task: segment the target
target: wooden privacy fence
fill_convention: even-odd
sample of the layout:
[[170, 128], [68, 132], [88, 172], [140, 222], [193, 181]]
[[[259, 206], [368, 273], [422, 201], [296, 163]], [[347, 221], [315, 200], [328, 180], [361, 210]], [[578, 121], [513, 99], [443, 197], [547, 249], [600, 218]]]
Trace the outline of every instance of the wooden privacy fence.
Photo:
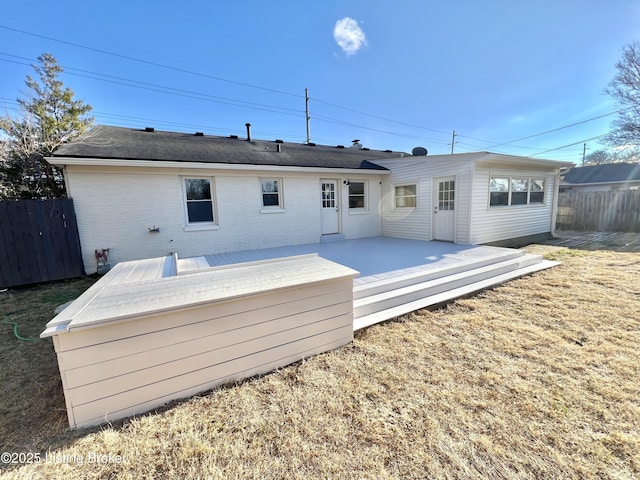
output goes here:
[[623, 191], [595, 192], [563, 192], [559, 194], [556, 228], [562, 230], [597, 231], [608, 232], [640, 232], [640, 190], [627, 190]]
[[71, 199], [54, 199], [52, 200], [24, 200], [0, 202], [0, 288], [10, 287], [84, 276], [84, 270], [73, 202]]

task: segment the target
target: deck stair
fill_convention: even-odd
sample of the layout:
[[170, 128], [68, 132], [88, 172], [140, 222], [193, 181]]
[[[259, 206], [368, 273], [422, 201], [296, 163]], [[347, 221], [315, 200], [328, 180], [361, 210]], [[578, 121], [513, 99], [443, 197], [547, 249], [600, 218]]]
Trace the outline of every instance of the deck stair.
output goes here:
[[456, 265], [422, 271], [417, 270], [371, 282], [354, 285], [354, 330], [358, 330], [366, 327], [419, 309], [438, 304], [488, 288], [512, 279], [554, 266], [559, 263], [545, 260], [540, 255], [530, 254], [520, 250], [512, 250], [498, 258], [473, 260]]

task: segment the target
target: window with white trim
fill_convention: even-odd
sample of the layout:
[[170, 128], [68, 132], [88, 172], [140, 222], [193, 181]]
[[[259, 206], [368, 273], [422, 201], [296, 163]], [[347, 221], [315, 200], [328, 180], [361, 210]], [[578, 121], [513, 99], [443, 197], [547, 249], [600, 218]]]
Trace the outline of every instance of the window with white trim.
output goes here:
[[395, 208], [415, 208], [417, 205], [417, 184], [408, 184], [404, 185], [395, 186], [394, 203]]
[[364, 210], [367, 208], [366, 189], [366, 181], [349, 181], [348, 187], [349, 203], [349, 209], [357, 209]]
[[213, 190], [212, 179], [208, 178], [184, 178], [184, 191], [186, 206], [186, 219], [188, 224], [215, 224]]
[[261, 187], [261, 197], [262, 207], [266, 209], [280, 209], [284, 208], [282, 197], [282, 179], [278, 178], [260, 179]]
[[514, 176], [495, 176], [490, 179], [489, 203], [490, 207], [527, 205], [544, 203], [545, 180], [541, 178]]

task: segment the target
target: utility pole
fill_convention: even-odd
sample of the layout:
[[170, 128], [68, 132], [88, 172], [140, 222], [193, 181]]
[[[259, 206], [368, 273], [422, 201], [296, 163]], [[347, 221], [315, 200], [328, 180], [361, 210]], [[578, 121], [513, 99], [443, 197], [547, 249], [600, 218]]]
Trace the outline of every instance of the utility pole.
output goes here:
[[454, 154], [454, 150], [455, 138], [457, 135], [454, 129], [452, 135], [451, 149], [451, 153], [452, 155]]
[[585, 165], [585, 161], [586, 147], [586, 143], [584, 143], [583, 146], [582, 164], [583, 168]]
[[309, 89], [305, 88], [305, 95], [306, 117], [306, 133], [307, 135], [306, 142], [308, 145], [311, 141], [310, 134], [310, 124], [309, 105], [309, 101], [308, 90]]

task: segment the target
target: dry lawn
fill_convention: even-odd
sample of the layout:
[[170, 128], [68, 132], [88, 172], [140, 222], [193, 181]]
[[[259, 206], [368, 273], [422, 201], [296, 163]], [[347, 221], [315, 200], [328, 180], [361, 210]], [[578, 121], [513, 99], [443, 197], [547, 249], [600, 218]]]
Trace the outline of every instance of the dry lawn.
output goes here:
[[[18, 343], [10, 332], [1, 331], [3, 398], [0, 402], [0, 451], [48, 453], [48, 462], [4, 467], [6, 478], [123, 478], [130, 479], [241, 478], [368, 478], [375, 479], [394, 478], [639, 478], [640, 470], [640, 253], [565, 250], [555, 255], [564, 265], [515, 281], [435, 311], [423, 311], [359, 332], [351, 345], [243, 383], [208, 392], [154, 413], [97, 429], [75, 432], [65, 431], [64, 401], [50, 342]], [[5, 318], [33, 294], [29, 292], [0, 293], [0, 307]], [[112, 455], [95, 464], [90, 454]], [[36, 335], [46, 318], [34, 327], [24, 333]]]

